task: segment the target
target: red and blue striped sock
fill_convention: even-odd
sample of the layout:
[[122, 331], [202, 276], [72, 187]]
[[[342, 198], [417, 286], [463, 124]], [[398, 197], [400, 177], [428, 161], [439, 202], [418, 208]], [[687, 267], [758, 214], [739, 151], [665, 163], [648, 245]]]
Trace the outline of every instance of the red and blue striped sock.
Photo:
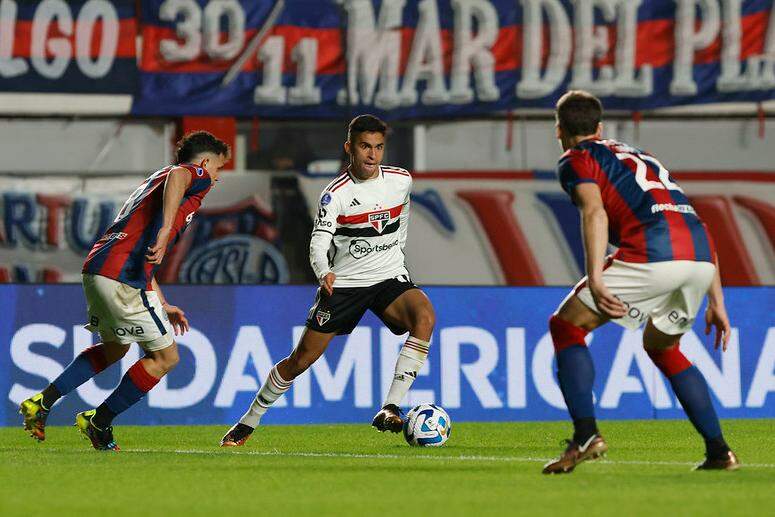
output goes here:
[[557, 362], [557, 373], [560, 386], [567, 407], [574, 424], [574, 441], [581, 444], [585, 443], [594, 435], [598, 433], [596, 424], [592, 391], [595, 374], [594, 366], [591, 356], [584, 339], [588, 332], [556, 316], [552, 316], [549, 323], [550, 331], [554, 344]]
[[655, 364], [669, 380], [673, 389], [689, 419], [699, 433], [705, 439], [708, 456], [715, 457], [725, 454], [729, 449], [723, 437], [719, 421], [712, 403], [707, 383], [701, 373], [680, 351], [677, 344], [666, 349], [646, 350], [649, 356]]
[[141, 359], [133, 365], [122, 378], [118, 386], [98, 408], [93, 420], [94, 425], [101, 429], [109, 426], [115, 416], [125, 411], [144, 397], [160, 380], [148, 373]]
[[104, 345], [100, 344], [88, 348], [82, 351], [51, 384], [56, 390], [47, 389], [48, 399], [44, 398], [44, 406], [50, 408], [58, 398], [67, 394], [105, 369], [108, 365], [104, 349]]

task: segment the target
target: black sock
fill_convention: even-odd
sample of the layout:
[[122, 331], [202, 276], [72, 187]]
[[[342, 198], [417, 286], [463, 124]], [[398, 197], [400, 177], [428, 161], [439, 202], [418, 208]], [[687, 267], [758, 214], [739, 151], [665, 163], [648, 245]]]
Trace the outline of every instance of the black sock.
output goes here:
[[598, 434], [598, 430], [596, 424], [596, 419], [593, 417], [586, 417], [574, 420], [574, 430], [573, 441], [580, 445], [584, 444], [594, 435]]
[[727, 453], [731, 450], [723, 438], [723, 436], [716, 437], [718, 438], [710, 439], [705, 441], [706, 447], [706, 455], [708, 458], [719, 459], [725, 458]]
[[115, 418], [116, 414], [109, 409], [105, 403], [102, 403], [96, 410], [95, 414], [92, 418], [92, 422], [94, 426], [101, 430], [104, 430], [111, 425], [113, 419]]
[[42, 402], [44, 409], [50, 410], [54, 403], [60, 398], [61, 398], [61, 394], [58, 388], [52, 384], [50, 384], [43, 390], [42, 395], [43, 395]]

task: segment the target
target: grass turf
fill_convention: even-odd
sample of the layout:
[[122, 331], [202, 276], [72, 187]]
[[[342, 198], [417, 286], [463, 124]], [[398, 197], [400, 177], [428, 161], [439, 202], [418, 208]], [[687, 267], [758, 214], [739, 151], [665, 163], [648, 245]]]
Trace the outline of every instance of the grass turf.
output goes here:
[[772, 420], [731, 420], [724, 422], [725, 434], [745, 466], [738, 472], [690, 472], [691, 465], [703, 457], [702, 443], [686, 421], [605, 421], [600, 424], [611, 449], [606, 460], [582, 464], [571, 475], [545, 476], [539, 472], [544, 460], [560, 453], [559, 439], [568, 434], [568, 423], [464, 423], [455, 425], [450, 442], [441, 449], [408, 448], [400, 435], [382, 435], [365, 425], [267, 426], [260, 428], [242, 449], [219, 449], [216, 444], [228, 426], [158, 427], [117, 426], [115, 435], [123, 451], [117, 454], [92, 451], [73, 428], [50, 427], [45, 444], [36, 443], [19, 428], [0, 428], [0, 515], [244, 515], [359, 515], [392, 513], [430, 515], [665, 515], [738, 515], [770, 512], [775, 505], [775, 444]]

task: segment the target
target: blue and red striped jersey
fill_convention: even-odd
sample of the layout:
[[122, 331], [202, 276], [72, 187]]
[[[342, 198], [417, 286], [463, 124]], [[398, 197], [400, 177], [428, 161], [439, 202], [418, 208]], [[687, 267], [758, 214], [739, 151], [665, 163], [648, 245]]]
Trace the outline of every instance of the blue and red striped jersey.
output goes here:
[[612, 140], [585, 140], [563, 154], [558, 162], [558, 175], [563, 189], [573, 197], [573, 189], [580, 183], [590, 182], [597, 184], [600, 190], [609, 225], [609, 242], [619, 248], [615, 258], [629, 262], [656, 262], [674, 260], [714, 261], [715, 253], [709, 233], [679, 185], [672, 180], [668, 171], [654, 156], [624, 143]]
[[163, 200], [164, 186], [169, 173], [178, 166], [190, 171], [192, 181], [185, 193], [175, 216], [167, 250], [167, 254], [172, 249], [193, 218], [203, 199], [212, 186], [211, 177], [205, 169], [191, 164], [182, 164], [175, 166], [171, 165], [153, 173], [130, 195], [106, 233], [95, 243], [85, 261], [82, 272], [104, 276], [139, 289], [152, 290], [151, 282], [158, 266], [149, 264], [145, 257], [148, 248], [155, 243], [157, 234], [163, 223]]

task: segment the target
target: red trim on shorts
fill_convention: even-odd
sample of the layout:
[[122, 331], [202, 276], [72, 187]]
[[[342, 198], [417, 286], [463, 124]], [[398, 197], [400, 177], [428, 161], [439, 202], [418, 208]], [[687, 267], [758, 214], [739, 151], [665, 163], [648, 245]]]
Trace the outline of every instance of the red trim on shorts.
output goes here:
[[674, 346], [664, 349], [651, 350], [647, 349], [647, 353], [654, 363], [662, 372], [665, 376], [669, 378], [688, 369], [692, 364], [683, 354], [679, 349], [679, 344], [677, 341]]
[[153, 376], [146, 370], [141, 361], [137, 361], [127, 372], [127, 374], [136, 387], [142, 391], [147, 393], [149, 391], [158, 383], [160, 379]]
[[556, 353], [575, 345], [586, 346], [585, 339], [588, 331], [569, 322], [560, 318], [554, 314], [549, 321], [549, 326], [552, 339]]

